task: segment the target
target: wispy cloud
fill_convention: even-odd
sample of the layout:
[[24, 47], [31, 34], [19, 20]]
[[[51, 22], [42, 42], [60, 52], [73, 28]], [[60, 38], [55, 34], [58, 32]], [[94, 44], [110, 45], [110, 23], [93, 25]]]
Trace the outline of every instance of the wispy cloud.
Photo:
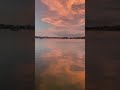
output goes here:
[[49, 34], [56, 36], [75, 35], [80, 36], [81, 34], [84, 35], [85, 18], [85, 0], [41, 0], [42, 3], [47, 6], [48, 10], [49, 11], [45, 13], [47, 14], [43, 14], [43, 18], [41, 19], [42, 21], [47, 23], [53, 26], [50, 28], [47, 29], [49, 30], [44, 30], [43, 32], [39, 32], [44, 35], [44, 34], [48, 35], [46, 34], [51, 35]]

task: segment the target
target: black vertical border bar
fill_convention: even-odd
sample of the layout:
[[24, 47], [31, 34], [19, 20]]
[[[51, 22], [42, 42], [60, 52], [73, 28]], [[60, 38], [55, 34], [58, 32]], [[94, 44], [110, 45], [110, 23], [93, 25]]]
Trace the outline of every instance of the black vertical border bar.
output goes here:
[[[86, 90], [120, 90], [120, 50], [120, 16], [119, 18], [120, 14], [119, 10], [120, 6], [118, 5], [119, 1], [117, 0], [112, 1], [110, 0], [102, 0], [98, 1], [94, 0], [87, 0], [86, 3], [86, 27], [85, 36], [86, 34], [85, 43], [85, 55], [86, 61], [85, 59], [86, 71], [86, 78], [85, 80], [86, 84], [85, 86]], [[95, 26], [99, 26], [103, 28], [94, 28], [90, 29], [89, 27], [97, 27]], [[100, 12], [105, 12], [103, 13], [98, 13]], [[106, 27], [103, 26], [108, 26]]]
[[[35, 0], [1, 0], [0, 3], [0, 25], [0, 89], [3, 90], [35, 90], [35, 27], [34, 29], [35, 23]], [[29, 29], [23, 29], [25, 25], [29, 25], [28, 28]], [[6, 26], [4, 27], [8, 29], [3, 29], [3, 27], [1, 27], [1, 25], [5, 25]], [[18, 30], [16, 26], [20, 26]]]

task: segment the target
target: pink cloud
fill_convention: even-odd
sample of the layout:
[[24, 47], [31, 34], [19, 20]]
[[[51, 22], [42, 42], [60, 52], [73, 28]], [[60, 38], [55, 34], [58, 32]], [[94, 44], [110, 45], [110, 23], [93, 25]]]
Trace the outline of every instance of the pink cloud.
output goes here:
[[82, 35], [80, 34], [84, 35], [85, 33], [84, 34], [85, 22], [85, 0], [41, 0], [41, 2], [47, 6], [48, 10], [47, 14], [45, 15], [43, 15], [42, 21], [47, 23], [53, 26], [50, 28], [47, 29], [49, 30], [44, 30], [43, 32], [39, 32], [42, 34], [45, 33], [49, 35], [50, 35], [50, 34], [54, 36], [58, 35], [62, 35], [62, 32], [64, 36], [65, 34], [63, 33], [67, 33], [67, 35], [71, 34]]

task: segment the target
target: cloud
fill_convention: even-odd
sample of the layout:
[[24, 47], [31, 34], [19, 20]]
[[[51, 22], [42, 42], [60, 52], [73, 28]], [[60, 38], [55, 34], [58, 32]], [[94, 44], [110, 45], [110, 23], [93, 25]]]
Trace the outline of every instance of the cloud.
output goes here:
[[73, 35], [75, 32], [77, 36], [78, 34], [81, 35], [78, 33], [82, 33], [83, 36], [84, 33], [83, 32], [85, 25], [85, 0], [51, 0], [53, 1], [49, 0], [41, 0], [42, 3], [47, 6], [48, 10], [47, 14], [44, 14], [42, 19], [41, 19], [42, 21], [47, 23], [53, 26], [47, 30], [44, 30], [47, 32], [42, 31], [45, 33], [49, 33], [48, 32], [54, 35], [54, 36], [61, 35], [59, 36], [63, 35], [61, 36], [65, 35], [64, 32], [66, 32], [68, 36], [69, 35], [70, 35], [72, 31]]

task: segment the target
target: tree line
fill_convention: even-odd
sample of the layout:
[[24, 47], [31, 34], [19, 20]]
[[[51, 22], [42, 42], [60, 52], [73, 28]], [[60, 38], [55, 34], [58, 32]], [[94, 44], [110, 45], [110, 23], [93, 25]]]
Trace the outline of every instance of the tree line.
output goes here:
[[49, 37], [47, 36], [43, 37], [39, 36], [35, 36], [35, 38], [44, 39], [85, 39], [85, 37]]

